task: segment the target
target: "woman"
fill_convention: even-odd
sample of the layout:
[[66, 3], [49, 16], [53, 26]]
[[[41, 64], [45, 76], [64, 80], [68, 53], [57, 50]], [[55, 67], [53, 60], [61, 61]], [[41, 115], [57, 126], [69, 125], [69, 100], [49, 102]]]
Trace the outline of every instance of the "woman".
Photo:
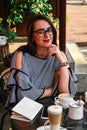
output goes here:
[[[13, 88], [12, 92], [12, 96], [13, 95], [16, 87], [15, 86], [16, 82], [18, 86], [17, 92], [18, 100], [20, 100], [26, 93], [26, 96], [35, 100], [39, 98], [41, 98], [46, 97], [51, 95], [55, 85], [58, 81], [58, 93], [69, 93], [69, 85], [68, 87], [69, 81], [69, 76], [68, 67], [69, 67], [67, 59], [65, 55], [62, 51], [60, 51], [58, 46], [57, 43], [57, 35], [56, 30], [51, 22], [46, 16], [40, 15], [35, 15], [29, 20], [28, 31], [28, 44], [25, 46], [23, 46], [18, 49], [17, 50], [13, 58], [11, 68], [15, 68], [11, 70], [13, 71], [12, 72], [10, 78], [8, 82], [7, 87], [11, 87]], [[12, 102], [13, 103], [15, 101], [13, 96], [10, 97], [10, 102]], [[17, 70], [21, 70], [22, 71], [17, 71]], [[12, 84], [13, 84], [14, 87], [12, 87]], [[21, 89], [21, 94], [20, 92]]]

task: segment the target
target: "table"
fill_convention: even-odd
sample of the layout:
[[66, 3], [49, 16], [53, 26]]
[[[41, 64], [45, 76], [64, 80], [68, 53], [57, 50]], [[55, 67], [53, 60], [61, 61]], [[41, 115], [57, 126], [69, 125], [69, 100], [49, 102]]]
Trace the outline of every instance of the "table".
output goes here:
[[[62, 126], [67, 128], [67, 130], [87, 130], [87, 112], [84, 111], [84, 118], [80, 120], [76, 120], [76, 121], [69, 118], [68, 118], [67, 114], [68, 116], [68, 109], [69, 108], [63, 110], [62, 122], [61, 126], [62, 124]], [[36, 121], [32, 124], [28, 122], [20, 121], [12, 119], [11, 120], [12, 129], [15, 130], [36, 130], [36, 128], [43, 125], [46, 120], [44, 118], [44, 120], [39, 117], [38, 117]], [[80, 95], [82, 95], [83, 96], [83, 100], [84, 100], [84, 93], [80, 93], [82, 92], [78, 93], [77, 93], [75, 97], [76, 100], [78, 100]]]

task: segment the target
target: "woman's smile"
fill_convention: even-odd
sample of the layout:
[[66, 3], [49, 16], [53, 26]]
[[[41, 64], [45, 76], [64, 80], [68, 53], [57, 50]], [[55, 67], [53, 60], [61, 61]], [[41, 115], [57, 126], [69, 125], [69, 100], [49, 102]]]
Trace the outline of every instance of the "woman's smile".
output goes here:
[[47, 43], [51, 42], [50, 41], [50, 39], [44, 39], [43, 41]]

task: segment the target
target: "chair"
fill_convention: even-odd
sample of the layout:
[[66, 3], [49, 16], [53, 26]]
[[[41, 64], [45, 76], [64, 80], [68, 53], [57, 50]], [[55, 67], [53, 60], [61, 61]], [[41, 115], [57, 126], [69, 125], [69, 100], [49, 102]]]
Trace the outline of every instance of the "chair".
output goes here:
[[9, 48], [9, 44], [5, 44], [7, 45], [0, 46], [0, 62], [3, 63], [4, 66], [8, 68], [9, 68], [11, 64], [11, 60], [14, 54], [14, 52], [10, 53]]
[[9, 54], [10, 53], [9, 50], [9, 45], [7, 43], [6, 45], [0, 46], [0, 62], [3, 62], [3, 58]]
[[[4, 106], [5, 103], [7, 99], [9, 93], [7, 91], [3, 90], [3, 88], [7, 81], [10, 75], [10, 68], [7, 68], [3, 70], [0, 75], [0, 99], [3, 106]], [[6, 112], [2, 115], [1, 119], [1, 123], [0, 130], [3, 130], [4, 122], [6, 115], [9, 113], [7, 109]], [[9, 129], [10, 129], [10, 128], [9, 127]]]

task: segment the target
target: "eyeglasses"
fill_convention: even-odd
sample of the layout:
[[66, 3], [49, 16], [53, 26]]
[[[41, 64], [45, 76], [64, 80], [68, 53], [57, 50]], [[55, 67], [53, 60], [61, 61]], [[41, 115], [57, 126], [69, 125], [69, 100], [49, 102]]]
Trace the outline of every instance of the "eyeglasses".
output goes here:
[[37, 35], [41, 36], [45, 36], [46, 32], [50, 35], [54, 34], [53, 33], [53, 28], [52, 27], [48, 27], [47, 30], [42, 29], [38, 29], [38, 30], [32, 32], [39, 34]]

